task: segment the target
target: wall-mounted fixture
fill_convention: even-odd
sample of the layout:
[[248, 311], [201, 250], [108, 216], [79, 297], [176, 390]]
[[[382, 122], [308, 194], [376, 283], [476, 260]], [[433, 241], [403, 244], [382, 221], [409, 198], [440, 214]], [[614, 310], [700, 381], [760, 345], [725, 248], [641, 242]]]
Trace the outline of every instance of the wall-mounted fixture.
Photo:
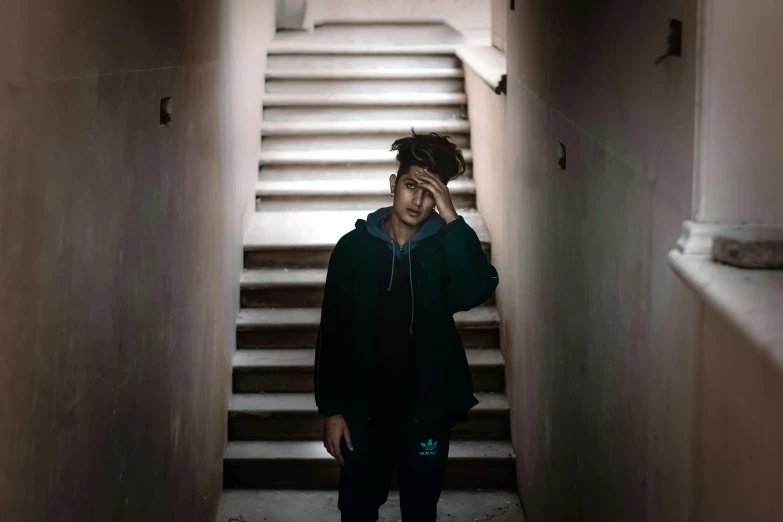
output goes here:
[[507, 75], [503, 73], [500, 80], [494, 89], [495, 94], [506, 94], [507, 92]]
[[666, 59], [673, 56], [682, 56], [682, 22], [675, 19], [670, 19], [667, 39], [666, 44], [666, 52], [654, 61], [656, 66]]
[[515, 0], [510, 0], [510, 10], [514, 11], [515, 9]]
[[163, 97], [160, 102], [160, 125], [165, 126], [173, 121], [173, 108], [172, 97]]
[[566, 147], [562, 142], [558, 142], [558, 165], [561, 170], [566, 171], [567, 165], [567, 151]]

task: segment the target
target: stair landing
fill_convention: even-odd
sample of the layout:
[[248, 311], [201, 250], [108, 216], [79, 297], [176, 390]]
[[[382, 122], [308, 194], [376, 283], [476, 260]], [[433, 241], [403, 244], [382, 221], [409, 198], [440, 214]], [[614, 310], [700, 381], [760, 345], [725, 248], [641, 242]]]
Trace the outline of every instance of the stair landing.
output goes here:
[[[223, 494], [216, 522], [274, 522], [289, 521], [308, 522], [312, 521], [325, 522], [340, 522], [340, 513], [337, 508], [337, 493], [333, 491], [314, 490], [310, 491], [293, 490], [227, 491]], [[503, 491], [443, 491], [439, 505], [439, 520], [458, 522], [490, 521], [495, 522], [524, 522], [521, 504], [515, 492]], [[381, 507], [379, 522], [400, 522], [400, 501], [398, 492], [391, 492], [385, 505]]]
[[[374, 209], [313, 211], [258, 211], [252, 218], [244, 240], [246, 250], [293, 247], [305, 248], [310, 247], [333, 247], [343, 235], [353, 229], [357, 219], [365, 219]], [[466, 221], [476, 232], [482, 243], [489, 244], [489, 235], [482, 219], [476, 210], [458, 210]]]

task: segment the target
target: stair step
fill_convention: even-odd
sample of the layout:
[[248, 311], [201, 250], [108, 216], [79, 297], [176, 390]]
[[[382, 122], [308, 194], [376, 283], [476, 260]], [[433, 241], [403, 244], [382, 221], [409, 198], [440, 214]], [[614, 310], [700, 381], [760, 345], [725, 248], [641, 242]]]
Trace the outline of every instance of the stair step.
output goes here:
[[273, 40], [268, 47], [268, 55], [354, 55], [358, 56], [367, 55], [409, 55], [413, 56], [426, 55], [441, 55], [454, 56], [459, 43], [430, 43], [404, 44], [391, 44], [372, 42], [357, 44], [356, 42], [330, 43], [322, 41], [291, 41]]
[[[343, 164], [300, 165], [290, 164], [264, 165], [259, 171], [258, 177], [259, 181], [322, 180], [368, 180], [387, 179], [391, 173], [396, 173], [398, 166], [396, 162], [392, 160], [387, 163], [374, 163], [367, 164], [353, 163], [349, 165]], [[464, 179], [472, 179], [472, 164], [468, 163]]]
[[287, 41], [320, 42], [334, 43], [339, 42], [351, 42], [355, 44], [365, 45], [372, 42], [379, 43], [386, 43], [395, 42], [404, 44], [417, 43], [438, 43], [463, 42], [464, 38], [461, 33], [444, 23], [442, 19], [427, 24], [415, 22], [390, 23], [385, 21], [374, 20], [363, 23], [343, 23], [335, 24], [330, 20], [327, 24], [316, 23], [313, 31], [283, 31], [276, 33], [275, 42]]
[[[258, 308], [287, 308], [320, 307], [322, 302], [326, 276], [326, 269], [307, 269], [263, 268], [261, 269], [247, 269], [242, 276], [240, 294], [240, 305], [243, 309]], [[311, 277], [302, 277], [296, 272], [322, 272], [322, 275]], [[492, 297], [485, 305], [494, 305], [495, 301]]]
[[[299, 165], [316, 164], [349, 164], [356, 163], [365, 164], [394, 162], [397, 152], [381, 149], [343, 149], [339, 150], [261, 150], [259, 158], [259, 165], [266, 165], [293, 164]], [[472, 152], [468, 150], [462, 150], [466, 162], [472, 161]]]
[[394, 53], [383, 53], [365, 54], [354, 52], [340, 53], [294, 52], [289, 53], [281, 52], [273, 52], [268, 55], [266, 64], [267, 70], [286, 69], [323, 69], [327, 68], [342, 69], [348, 68], [367, 69], [453, 69], [462, 67], [462, 62], [453, 52], [439, 53], [411, 53], [405, 54], [402, 49], [396, 49]]
[[423, 68], [413, 69], [407, 68], [389, 69], [367, 68], [312, 68], [308, 69], [296, 68], [287, 69], [279, 68], [265, 71], [266, 80], [384, 80], [407, 79], [415, 80], [420, 79], [457, 79], [464, 78], [464, 71], [460, 68]]
[[[231, 442], [227, 446], [224, 458], [224, 487], [238, 489], [256, 488], [260, 489], [281, 488], [311, 489], [316, 488], [334, 488], [338, 485], [340, 466], [327, 452], [321, 441], [261, 441], [257, 442]], [[446, 485], [450, 489], [480, 488], [485, 489], [509, 489], [515, 487], [515, 457], [510, 443], [503, 441], [469, 441], [453, 440], [450, 446]]]
[[[405, 133], [370, 134], [363, 133], [349, 134], [325, 135], [295, 135], [263, 136], [261, 142], [261, 151], [268, 152], [326, 150], [349, 150], [388, 151], [394, 141], [404, 136], [410, 135], [410, 127]], [[452, 141], [463, 150], [470, 148], [470, 139], [468, 133], [451, 134]]]
[[[317, 440], [321, 437], [323, 426], [323, 419], [318, 415], [313, 393], [271, 393], [269, 394], [238, 394], [231, 397], [229, 405], [228, 436], [231, 441], [264, 440]], [[454, 439], [503, 440], [510, 438], [509, 407], [507, 399], [503, 394], [477, 393], [476, 397], [481, 402], [469, 412], [468, 421], [455, 426], [453, 433]]]
[[408, 106], [424, 106], [463, 105], [468, 101], [465, 93], [328, 93], [324, 94], [316, 93], [276, 93], [263, 95], [263, 107], [293, 106], [395, 106], [399, 105]]
[[[337, 507], [338, 501], [338, 494], [336, 490], [226, 490], [222, 495], [216, 522], [340, 522], [341, 514]], [[453, 522], [524, 522], [524, 517], [520, 500], [516, 491], [508, 490], [488, 490], [472, 491], [444, 490], [438, 504], [438, 520]], [[388, 500], [380, 509], [379, 520], [383, 522], [400, 521], [400, 497], [398, 491], [391, 491]]]
[[[314, 349], [287, 349], [239, 350], [233, 356], [233, 393], [292, 393], [312, 392], [315, 355]], [[472, 376], [474, 389], [478, 392], [487, 392], [502, 393], [505, 389], [503, 354], [497, 349], [487, 349], [467, 348], [466, 353]]]
[[281, 106], [263, 106], [263, 121], [364, 121], [434, 120], [467, 120], [467, 110], [464, 104], [380, 104], [362, 105], [313, 105], [297, 104]]
[[[380, 178], [375, 180], [362, 180], [358, 181], [344, 180], [328, 181], [324, 180], [300, 181], [259, 181], [256, 186], [257, 210], [309, 210], [363, 208], [374, 207], [379, 208], [391, 203], [388, 179]], [[475, 208], [475, 182], [471, 180], [456, 180], [449, 184], [452, 200], [456, 208]]]
[[[257, 213], [253, 216], [244, 240], [245, 250], [265, 249], [263, 248], [276, 249], [287, 247], [305, 247], [318, 246], [333, 247], [342, 236], [353, 229], [357, 219], [366, 219], [367, 215], [376, 209], [364, 210], [293, 212], [265, 212]], [[461, 213], [465, 220], [473, 229], [483, 243], [489, 243], [489, 235], [478, 211], [463, 209]]]
[[[257, 330], [276, 330], [284, 328], [312, 328], [317, 329], [320, 319], [320, 308], [293, 308], [291, 309], [241, 309], [238, 315], [237, 325], [238, 331]], [[476, 307], [469, 311], [454, 313], [454, 320], [457, 326], [463, 328], [492, 328], [497, 327], [499, 319], [497, 309], [493, 307]]]
[[460, 133], [470, 133], [470, 124], [467, 120], [399, 121], [389, 120], [391, 121], [279, 121], [262, 123], [261, 132], [263, 136], [306, 135], [363, 134], [408, 134], [412, 127], [418, 133], [427, 133], [436, 132], [441, 134]]
[[426, 79], [384, 79], [380, 80], [372, 79], [306, 80], [283, 80], [267, 79], [265, 83], [265, 92], [269, 94], [316, 94], [352, 94], [385, 93], [391, 95], [400, 93], [445, 94], [456, 94], [465, 92], [464, 80], [460, 78], [430, 78]]
[[241, 308], [290, 307], [320, 307], [322, 301], [326, 276], [326, 269], [298, 269], [273, 268], [269, 269], [250, 269], [243, 272], [240, 282], [240, 304]]
[[[242, 348], [263, 350], [282, 347], [313, 347], [315, 342], [320, 319], [320, 308], [251, 308], [240, 310], [237, 322], [237, 347]], [[499, 322], [497, 309], [491, 306], [481, 306], [466, 312], [460, 312], [454, 315], [455, 322], [465, 346], [491, 348], [499, 346], [498, 335], [498, 326]], [[252, 354], [245, 357], [257, 357]]]
[[[256, 212], [251, 219], [244, 241], [246, 268], [260, 267], [319, 268], [326, 267], [332, 250], [337, 241], [346, 233], [353, 229], [357, 219], [365, 219], [374, 208], [367, 209], [289, 212], [282, 211]], [[489, 249], [489, 235], [480, 214], [476, 210], [458, 209], [467, 222], [476, 232], [487, 252]]]
[[465, 85], [462, 71], [457, 68], [382, 69], [374, 68], [342, 68], [338, 69], [322, 68], [294, 68], [288, 69], [271, 69], [266, 71], [265, 93], [274, 95], [281, 94], [344, 94], [413, 94], [417, 93], [438, 94], [460, 94], [465, 92]]
[[[315, 350], [311, 348], [281, 348], [279, 349], [240, 349], [235, 352], [232, 359], [232, 366], [235, 372], [242, 372], [258, 370], [306, 370], [312, 372], [314, 367]], [[466, 353], [469, 365], [473, 368], [488, 369], [502, 369], [504, 362], [501, 351], [497, 349], [473, 348], [467, 348]], [[261, 390], [272, 393], [271, 390]]]
[[[310, 181], [258, 181], [256, 187], [256, 194], [265, 197], [275, 196], [280, 197], [345, 197], [371, 195], [389, 196], [389, 179], [381, 179], [379, 180], [353, 181], [349, 180], [320, 181], [316, 180]], [[475, 182], [471, 180], [456, 180], [449, 183], [449, 191], [452, 196], [463, 194], [475, 194]]]
[[444, 24], [442, 19], [428, 17], [414, 18], [400, 17], [402, 18], [384, 18], [368, 20], [363, 18], [333, 18], [315, 23], [314, 25], [317, 31], [327, 28], [338, 28], [343, 29], [358, 28], [356, 29], [364, 28], [368, 29], [385, 28], [403, 29], [408, 28], [427, 28], [427, 35], [431, 30], [436, 29], [448, 30], [450, 32], [455, 31], [448, 25]]

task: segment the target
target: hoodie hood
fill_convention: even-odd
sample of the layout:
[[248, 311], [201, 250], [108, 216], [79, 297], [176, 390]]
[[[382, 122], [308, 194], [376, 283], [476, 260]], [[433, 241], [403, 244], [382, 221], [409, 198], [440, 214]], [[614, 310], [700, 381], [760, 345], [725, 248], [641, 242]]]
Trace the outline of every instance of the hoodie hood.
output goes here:
[[[394, 248], [396, 242], [387, 234], [384, 228], [384, 224], [391, 214], [392, 207], [385, 207], [371, 213], [367, 216], [366, 223], [366, 230], [373, 236], [385, 242], [394, 253], [395, 251], [395, 257], [401, 257], [402, 254], [399, 248]], [[420, 241], [436, 234], [445, 225], [445, 221], [436, 212], [432, 212], [428, 217], [418, 232], [405, 244], [405, 252], [409, 252]], [[362, 219], [356, 222], [358, 226]]]
[[415, 303], [412, 268], [412, 251], [419, 241], [435, 235], [445, 225], [445, 221], [435, 212], [431, 213], [425, 221], [421, 228], [403, 247], [397, 248], [397, 242], [387, 234], [384, 228], [384, 224], [391, 214], [392, 207], [385, 207], [373, 212], [368, 215], [365, 223], [361, 220], [357, 220], [356, 225], [358, 229], [363, 223], [369, 234], [385, 242], [392, 252], [390, 280], [387, 291], [391, 291], [394, 277], [395, 263], [397, 257], [401, 259], [403, 254], [407, 252], [411, 295], [411, 316], [409, 334], [413, 336], [413, 328], [415, 313]]

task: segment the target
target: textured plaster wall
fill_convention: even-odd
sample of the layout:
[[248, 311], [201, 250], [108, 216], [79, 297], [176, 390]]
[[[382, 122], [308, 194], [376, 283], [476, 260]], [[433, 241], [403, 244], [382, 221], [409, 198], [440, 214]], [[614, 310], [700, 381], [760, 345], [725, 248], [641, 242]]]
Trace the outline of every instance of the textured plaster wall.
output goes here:
[[[213, 521], [220, 492], [227, 402], [240, 260], [240, 222], [248, 197], [240, 188], [245, 175], [225, 167], [249, 162], [233, 158], [221, 138], [237, 120], [228, 116], [221, 94], [232, 92], [226, 61], [226, 12], [220, 0], [95, 2], [34, 0], [6, 6], [0, 22], [0, 347], [0, 519], [6, 521]], [[159, 100], [173, 95], [174, 121], [168, 128], [159, 126]]]
[[698, 401], [700, 414], [697, 419], [697, 456], [699, 477], [697, 495], [697, 519], [704, 522], [763, 521], [783, 520], [783, 499], [780, 494], [783, 484], [783, 446], [783, 415], [780, 410], [783, 397], [783, 376], [777, 366], [770, 363], [768, 358], [712, 309], [705, 305], [701, 330], [702, 345], [700, 349], [699, 374], [700, 391]]
[[376, 19], [439, 19], [446, 20], [459, 29], [468, 31], [489, 30], [491, 26], [490, 0], [315, 0], [308, 0], [305, 26], [310, 26], [314, 23], [334, 19], [346, 20], [355, 19], [367, 20]]
[[[468, 115], [471, 125], [471, 149], [473, 156], [473, 176], [478, 188], [477, 193], [477, 206], [492, 235], [493, 243], [506, 244], [501, 235], [507, 232], [504, 213], [496, 208], [497, 202], [505, 201], [503, 191], [507, 186], [507, 157], [504, 139], [507, 100], [506, 96], [496, 95], [483, 79], [474, 72], [469, 66], [465, 66], [465, 88], [468, 99]], [[508, 254], [508, 249], [501, 246], [496, 251], [493, 247], [492, 258], [496, 263], [500, 255]]]
[[258, 157], [260, 149], [260, 132], [262, 113], [262, 98], [264, 90], [264, 73], [266, 61], [266, 47], [275, 35], [276, 0], [232, 0], [224, 3], [223, 28], [224, 37], [222, 46], [225, 93], [223, 114], [225, 129], [223, 136], [227, 152], [225, 169], [238, 175], [236, 199], [241, 216], [244, 231], [255, 209], [255, 185], [258, 179]]
[[509, 0], [491, 0], [491, 19], [492, 45], [497, 48], [503, 51], [506, 51], [507, 31], [507, 12], [509, 8]]
[[696, 200], [697, 219], [705, 221], [732, 222], [783, 223], [783, 146], [783, 128], [780, 123], [783, 119], [783, 69], [780, 65], [783, 43], [779, 28], [783, 15], [783, 3], [770, 0], [752, 0], [741, 2], [726, 0], [704, 0], [701, 6], [703, 59], [700, 64], [701, 81], [699, 90], [701, 110], [699, 118], [698, 188]]
[[[691, 518], [694, 343], [698, 303], [667, 266], [667, 253], [676, 243], [682, 222], [691, 215], [697, 12], [696, 0], [651, 2], [516, 0], [516, 11], [507, 13], [508, 94], [504, 105], [485, 88], [486, 98], [476, 97], [479, 87], [468, 75], [480, 207], [493, 239], [493, 258], [504, 282], [498, 292], [520, 491], [530, 522], [555, 520], [684, 521]], [[652, 61], [662, 53], [670, 16], [684, 21], [684, 56], [657, 66]], [[483, 111], [506, 114], [494, 128], [478, 121]], [[558, 141], [567, 147], [567, 171], [561, 171], [557, 165]], [[502, 161], [479, 156], [486, 153], [506, 156]]]

